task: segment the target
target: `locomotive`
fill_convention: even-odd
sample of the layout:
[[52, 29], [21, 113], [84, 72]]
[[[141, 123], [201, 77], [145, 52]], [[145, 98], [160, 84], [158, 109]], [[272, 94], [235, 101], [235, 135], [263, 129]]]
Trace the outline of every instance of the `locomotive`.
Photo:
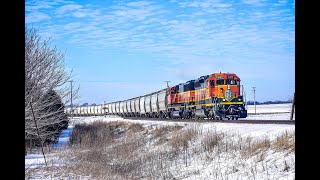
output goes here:
[[217, 120], [230, 119], [247, 118], [247, 111], [243, 96], [243, 87], [241, 93], [240, 79], [235, 73], [220, 73], [222, 72], [209, 75], [202, 76], [198, 79], [192, 80], [154, 92], [141, 96], [125, 100], [92, 106], [70, 108], [66, 108], [65, 111], [67, 115], [80, 116], [105, 115], [118, 115], [122, 117], [139, 117], [162, 118], [170, 118], [185, 119], [196, 118], [201, 119], [205, 118]]

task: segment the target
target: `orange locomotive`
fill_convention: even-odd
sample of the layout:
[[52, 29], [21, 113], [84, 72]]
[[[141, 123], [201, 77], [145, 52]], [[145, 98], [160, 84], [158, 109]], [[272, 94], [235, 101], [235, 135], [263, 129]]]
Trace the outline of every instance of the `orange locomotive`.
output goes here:
[[203, 76], [195, 80], [191, 80], [187, 82], [141, 96], [125, 100], [113, 102], [101, 105], [71, 108], [66, 109], [66, 113], [69, 115], [82, 116], [111, 114], [126, 117], [142, 117], [165, 118], [206, 118], [223, 120], [224, 118], [230, 119], [247, 118], [247, 111], [244, 102], [243, 96], [240, 91], [240, 79], [236, 74], [230, 73], [215, 73], [215, 74]]
[[189, 81], [183, 84], [180, 84], [169, 88], [167, 94], [167, 103], [168, 113], [169, 117], [174, 118], [202, 118], [219, 119], [221, 120], [225, 118], [232, 119], [244, 118], [247, 117], [247, 110], [246, 110], [242, 94], [240, 94], [240, 78], [236, 74], [230, 73], [217, 73], [210, 75], [202, 76], [198, 79]]

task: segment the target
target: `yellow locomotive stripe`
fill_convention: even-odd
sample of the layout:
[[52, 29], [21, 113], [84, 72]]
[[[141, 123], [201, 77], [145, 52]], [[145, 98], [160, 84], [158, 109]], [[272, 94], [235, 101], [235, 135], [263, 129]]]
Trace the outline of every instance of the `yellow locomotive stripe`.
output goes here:
[[[228, 105], [239, 104], [243, 104], [243, 102], [220, 102], [221, 105]], [[204, 104], [194, 105], [190, 105], [187, 107], [202, 106], [214, 106], [214, 104], [212, 103], [208, 103], [210, 104]], [[170, 106], [172, 107], [168, 107], [168, 109], [173, 108], [184, 108], [184, 106]]]
[[170, 106], [172, 107], [168, 107], [168, 109], [175, 108], [184, 108], [184, 106]]
[[221, 105], [225, 105], [236, 104], [243, 104], [243, 102], [220, 102]]

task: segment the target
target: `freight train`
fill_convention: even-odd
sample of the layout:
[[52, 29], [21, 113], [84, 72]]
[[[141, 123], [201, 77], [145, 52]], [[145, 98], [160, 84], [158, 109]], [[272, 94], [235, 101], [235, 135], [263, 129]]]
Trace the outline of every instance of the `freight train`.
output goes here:
[[79, 116], [118, 115], [122, 117], [139, 117], [162, 118], [170, 118], [185, 119], [196, 118], [201, 119], [205, 118], [217, 120], [229, 119], [227, 120], [236, 120], [239, 118], [247, 118], [247, 110], [243, 95], [243, 87], [241, 92], [240, 79], [235, 73], [219, 73], [202, 76], [198, 79], [192, 80], [154, 92], [141, 96], [125, 100], [92, 106], [80, 106], [72, 108], [65, 108], [66, 115]]

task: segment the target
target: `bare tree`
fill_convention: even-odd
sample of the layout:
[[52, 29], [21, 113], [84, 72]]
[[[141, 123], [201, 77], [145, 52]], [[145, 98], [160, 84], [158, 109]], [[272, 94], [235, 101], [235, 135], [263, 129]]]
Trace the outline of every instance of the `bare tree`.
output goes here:
[[[61, 129], [66, 126], [67, 117], [64, 113], [64, 105], [68, 103], [71, 99], [70, 98], [71, 89], [68, 82], [71, 80], [71, 73], [66, 73], [64, 62], [64, 54], [57, 50], [57, 48], [51, 46], [51, 39], [42, 40], [36, 29], [26, 27], [25, 30], [25, 136], [26, 144], [31, 146], [40, 144], [42, 146], [45, 141], [54, 138]], [[77, 98], [77, 93], [80, 88], [72, 88], [73, 99]]]

